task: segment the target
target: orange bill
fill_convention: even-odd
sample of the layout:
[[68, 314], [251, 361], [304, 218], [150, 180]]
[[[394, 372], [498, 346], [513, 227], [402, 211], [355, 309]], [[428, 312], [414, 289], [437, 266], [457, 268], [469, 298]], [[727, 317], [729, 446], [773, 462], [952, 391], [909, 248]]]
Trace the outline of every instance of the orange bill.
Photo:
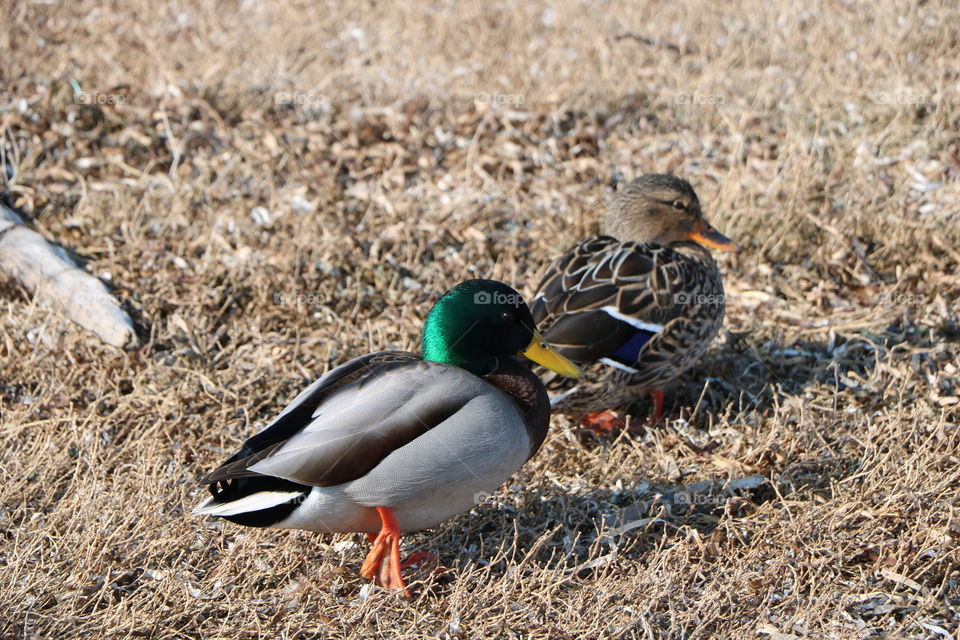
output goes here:
[[736, 244], [718, 231], [709, 224], [704, 222], [699, 228], [688, 236], [688, 239], [707, 247], [727, 251], [736, 251], [738, 248]]

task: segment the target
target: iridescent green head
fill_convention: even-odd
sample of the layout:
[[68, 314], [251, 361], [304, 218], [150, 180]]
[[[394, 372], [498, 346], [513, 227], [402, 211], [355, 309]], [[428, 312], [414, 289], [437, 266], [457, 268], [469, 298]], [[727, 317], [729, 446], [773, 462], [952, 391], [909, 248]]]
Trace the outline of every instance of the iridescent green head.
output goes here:
[[424, 359], [458, 366], [480, 376], [490, 375], [498, 368], [500, 358], [521, 354], [562, 375], [578, 378], [582, 373], [577, 366], [551, 349], [537, 331], [530, 311], [520, 294], [510, 287], [497, 281], [477, 279], [463, 282], [440, 298], [428, 315], [423, 329], [422, 350]]

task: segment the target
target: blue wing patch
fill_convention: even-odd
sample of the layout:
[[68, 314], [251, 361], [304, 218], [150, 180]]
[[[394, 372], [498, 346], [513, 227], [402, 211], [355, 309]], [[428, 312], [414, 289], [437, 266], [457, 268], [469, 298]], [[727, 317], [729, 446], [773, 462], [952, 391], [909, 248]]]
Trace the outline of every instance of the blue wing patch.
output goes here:
[[640, 352], [645, 344], [657, 333], [655, 332], [640, 329], [625, 343], [621, 346], [612, 354], [612, 358], [624, 364], [632, 365], [638, 361]]

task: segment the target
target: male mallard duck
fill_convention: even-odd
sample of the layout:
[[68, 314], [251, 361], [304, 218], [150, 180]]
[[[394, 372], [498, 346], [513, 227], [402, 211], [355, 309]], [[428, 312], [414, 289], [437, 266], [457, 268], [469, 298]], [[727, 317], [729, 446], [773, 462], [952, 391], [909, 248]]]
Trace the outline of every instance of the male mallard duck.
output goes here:
[[[737, 246], [705, 220], [695, 191], [686, 180], [667, 174], [647, 174], [628, 184], [617, 196], [603, 219], [607, 235], [584, 239], [550, 265], [531, 305], [533, 317], [557, 352], [580, 364], [599, 363], [590, 381], [555, 397], [555, 405], [577, 414], [589, 410], [598, 397], [612, 403], [625, 403], [648, 391], [654, 403], [654, 422], [662, 416], [662, 388], [701, 359], [722, 323], [725, 307], [721, 275], [707, 248], [734, 250]], [[612, 417], [607, 411], [587, 415], [585, 424], [608, 429]]]
[[536, 452], [546, 436], [550, 414], [549, 399], [541, 381], [516, 355], [524, 356], [566, 377], [583, 375], [573, 363], [552, 351], [537, 331], [530, 312], [520, 295], [505, 284], [488, 280], [470, 280], [447, 292], [430, 311], [423, 328], [422, 356], [396, 350], [360, 356], [328, 372], [299, 394], [264, 430], [246, 441], [240, 451], [203, 479], [211, 494], [193, 513], [220, 517], [246, 526], [303, 529], [321, 532], [365, 532], [373, 545], [359, 573], [410, 596], [400, 574], [400, 533], [429, 528], [476, 505], [480, 492], [492, 492]]

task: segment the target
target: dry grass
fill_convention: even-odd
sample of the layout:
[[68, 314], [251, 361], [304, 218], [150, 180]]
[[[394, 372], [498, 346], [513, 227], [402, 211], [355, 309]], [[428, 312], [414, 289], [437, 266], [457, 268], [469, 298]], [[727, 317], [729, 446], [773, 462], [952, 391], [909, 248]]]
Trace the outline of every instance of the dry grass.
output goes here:
[[[960, 11], [947, 3], [708, 2], [422, 3], [400, 3], [152, 3], [14, 3], [3, 11], [0, 104], [4, 155], [18, 167], [9, 195], [42, 233], [75, 251], [110, 282], [138, 322], [145, 346], [124, 354], [101, 345], [9, 283], [0, 285], [0, 586], [0, 638], [475, 638], [957, 638], [960, 629], [958, 359], [960, 272], [960, 79], [956, 65]], [[542, 452], [494, 498], [437, 530], [411, 536], [409, 546], [438, 552], [449, 573], [425, 578], [413, 603], [368, 587], [355, 575], [366, 548], [360, 537], [252, 530], [187, 516], [202, 492], [194, 482], [312, 379], [337, 363], [371, 349], [415, 347], [421, 319], [437, 293], [468, 276], [495, 276], [529, 291], [548, 259], [589, 231], [615, 177], [668, 169], [692, 180], [716, 225], [745, 247], [723, 261], [729, 297], [726, 331], [703, 366], [668, 395], [671, 423], [609, 444], [583, 443], [560, 415]], [[723, 483], [760, 475], [757, 483], [732, 493]]]

